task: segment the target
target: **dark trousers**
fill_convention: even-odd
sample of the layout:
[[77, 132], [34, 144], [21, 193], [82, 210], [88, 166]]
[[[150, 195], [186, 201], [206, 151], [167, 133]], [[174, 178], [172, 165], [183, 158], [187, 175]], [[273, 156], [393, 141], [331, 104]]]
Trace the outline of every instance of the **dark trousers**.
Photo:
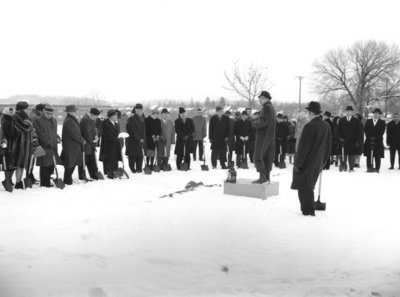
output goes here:
[[298, 191], [298, 195], [301, 207], [301, 211], [305, 214], [314, 212], [314, 191], [313, 189], [308, 187], [303, 187], [305, 188], [299, 188]]
[[394, 165], [396, 153], [397, 152], [398, 157], [398, 161], [399, 167], [400, 169], [400, 147], [390, 146], [390, 161], [391, 167], [394, 167]]
[[40, 169], [40, 186], [43, 187], [50, 187], [50, 177], [52, 173], [53, 175], [54, 169], [54, 165], [49, 165], [51, 166], [41, 166]]
[[211, 161], [212, 167], [216, 167], [217, 165], [217, 158], [219, 158], [221, 167], [225, 167], [226, 165], [226, 150], [224, 149], [213, 149], [211, 155]]
[[194, 160], [196, 160], [196, 156], [197, 146], [199, 147], [199, 159], [202, 160], [203, 158], [204, 151], [203, 148], [203, 140], [195, 140], [194, 143], [194, 147], [193, 156]]
[[129, 165], [130, 169], [132, 173], [138, 173], [142, 172], [142, 169], [143, 157], [138, 157], [130, 156], [128, 157]]
[[67, 185], [72, 185], [73, 181], [72, 179], [72, 175], [75, 169], [75, 166], [71, 168], [65, 168], [64, 175], [64, 183]]
[[345, 154], [343, 158], [341, 158], [341, 164], [347, 167], [347, 159], [349, 164], [349, 169], [352, 170], [354, 169], [355, 161], [355, 155], [349, 155]]
[[[85, 155], [85, 161], [86, 165], [90, 178], [95, 179], [97, 179], [96, 172], [97, 174], [98, 170], [96, 163], [95, 156], [94, 154], [89, 154], [91, 155]], [[79, 179], [83, 179], [83, 165], [80, 165], [78, 168]]]
[[374, 163], [375, 167], [372, 166], [372, 163], [371, 154], [368, 154], [367, 157], [367, 168], [371, 169], [374, 168], [378, 171], [380, 170], [381, 162], [381, 158], [379, 157], [373, 157], [374, 159], [375, 165]]
[[181, 165], [184, 158], [184, 162], [188, 164], [188, 169], [190, 169], [190, 156], [189, 154], [184, 157], [183, 155], [177, 155], [176, 162], [176, 166], [179, 171], [181, 169]]
[[281, 142], [277, 141], [276, 145], [275, 156], [275, 164], [278, 166], [279, 163], [283, 163], [285, 159], [286, 155], [286, 151], [287, 143], [285, 142]]

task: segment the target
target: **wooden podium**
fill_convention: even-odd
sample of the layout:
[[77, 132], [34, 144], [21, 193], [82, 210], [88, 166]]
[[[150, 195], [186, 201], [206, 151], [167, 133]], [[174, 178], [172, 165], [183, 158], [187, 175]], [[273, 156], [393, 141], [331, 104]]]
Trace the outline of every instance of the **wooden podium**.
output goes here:
[[238, 179], [236, 183], [224, 182], [224, 194], [239, 196], [249, 197], [262, 199], [264, 200], [268, 197], [272, 196], [279, 195], [279, 182], [275, 182], [260, 184], [252, 184], [253, 180], [249, 179]]

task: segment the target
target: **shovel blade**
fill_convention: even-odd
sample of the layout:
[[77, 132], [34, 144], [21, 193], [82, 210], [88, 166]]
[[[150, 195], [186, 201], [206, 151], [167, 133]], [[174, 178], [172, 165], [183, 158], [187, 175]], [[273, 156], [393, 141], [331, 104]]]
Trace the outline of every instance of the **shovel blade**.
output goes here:
[[234, 161], [228, 161], [228, 168], [232, 169], [233, 167], [234, 169]]
[[4, 187], [7, 192], [13, 192], [13, 187], [12, 183], [8, 180], [3, 181], [2, 183]]
[[240, 163], [239, 167], [242, 169], [248, 169], [249, 168], [248, 165], [247, 161], [244, 161]]
[[121, 168], [117, 168], [117, 170], [115, 172], [115, 176], [116, 178], [120, 178], [123, 177], [124, 173], [123, 174], [123, 169]]
[[53, 179], [53, 181], [56, 187], [60, 189], [64, 189], [65, 187], [65, 186], [64, 182], [60, 179]]
[[209, 169], [208, 165], [201, 165], [201, 170], [204, 171], [209, 171]]
[[181, 166], [181, 170], [184, 171], [188, 171], [189, 165], [188, 167], [188, 163], [183, 163]]
[[286, 168], [286, 164], [284, 161], [280, 163], [279, 166], [280, 169], [285, 169]]
[[26, 178], [23, 179], [23, 181], [26, 189], [27, 188], [32, 188], [32, 184], [33, 186], [32, 180], [28, 177]]
[[156, 172], [160, 172], [160, 167], [158, 165], [154, 165], [153, 167], [153, 171]]
[[96, 177], [100, 180], [104, 180], [104, 178], [103, 174], [99, 171], [97, 172], [96, 173]]
[[163, 171], [171, 171], [172, 169], [170, 164], [164, 164], [163, 167]]
[[318, 201], [317, 200], [314, 204], [315, 210], [320, 211], [325, 211], [326, 209], [326, 203]]
[[152, 171], [150, 167], [149, 166], [145, 166], [144, 169], [144, 173], [147, 175], [151, 175], [152, 173]]

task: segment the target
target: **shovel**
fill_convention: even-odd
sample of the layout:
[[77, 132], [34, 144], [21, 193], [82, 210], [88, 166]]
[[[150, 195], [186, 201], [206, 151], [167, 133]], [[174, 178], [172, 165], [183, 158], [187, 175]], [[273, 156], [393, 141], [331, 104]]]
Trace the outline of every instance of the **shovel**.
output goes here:
[[156, 172], [160, 172], [160, 166], [158, 164], [157, 158], [158, 146], [158, 142], [156, 142], [155, 145], [155, 157], [154, 155], [155, 164], [153, 166], [153, 171]]
[[26, 171], [26, 176], [23, 180], [23, 181], [25, 188], [32, 188], [33, 183], [30, 177], [29, 178], [29, 173], [30, 175], [32, 169], [34, 156], [32, 155], [30, 159], [29, 167]]
[[168, 160], [167, 154], [166, 151], [166, 142], [164, 145], [164, 161], [162, 165], [162, 166], [163, 171], [171, 171], [172, 169], [170, 164], [164, 162], [167, 160]]
[[186, 161], [186, 142], [184, 142], [184, 150], [183, 155], [184, 161], [182, 165], [181, 166], [181, 170], [184, 171], [188, 171], [189, 167], [189, 165]]
[[[104, 180], [104, 178], [103, 174], [99, 171], [98, 170], [95, 174], [98, 179], [100, 180]], [[93, 152], [95, 160], [96, 168], [98, 168], [98, 164], [96, 152], [96, 149], [97, 148], [93, 147]]]
[[[234, 161], [229, 161], [228, 159], [227, 165], [227, 166], [229, 169], [233, 169], [234, 167]], [[229, 144], [227, 144], [227, 149], [228, 155], [227, 157], [229, 158], [230, 153]]]
[[284, 160], [280, 161], [280, 159], [283, 157], [282, 150], [282, 143], [280, 143], [280, 152], [279, 159], [280, 163], [279, 161], [279, 167], [280, 169], [284, 169], [286, 168], [286, 164]]
[[344, 163], [344, 144], [342, 147], [341, 159], [340, 160], [339, 170], [340, 172], [345, 171], [347, 171], [347, 167]]
[[[13, 191], [13, 187], [12, 183], [9, 179], [5, 178], [5, 179], [2, 183], [4, 187], [7, 192], [11, 192]], [[4, 172], [8, 171], [7, 170], [7, 166], [5, 157], [3, 154], [3, 162]]]
[[319, 183], [318, 198], [318, 199], [315, 203], [314, 201], [314, 206], [315, 210], [320, 211], [325, 211], [326, 209], [326, 203], [320, 201], [321, 192], [322, 182], [322, 171], [321, 171]]
[[246, 142], [244, 140], [243, 142], [243, 147], [242, 160], [239, 166], [240, 168], [244, 169], [248, 169], [248, 164], [245, 156], [246, 156], [245, 150], [245, 146]]
[[[152, 173], [152, 171], [150, 167], [146, 164], [144, 168], [144, 173], [147, 175], [151, 175]], [[142, 147], [143, 158], [145, 158], [145, 154], [143, 146]]]
[[53, 181], [56, 187], [60, 189], [64, 189], [65, 187], [65, 186], [64, 182], [60, 179], [59, 178], [57, 167], [57, 166], [54, 154], [53, 155], [53, 161], [56, 174], [56, 178], [54, 179], [53, 177]]
[[85, 154], [84, 150], [82, 150], [83, 164], [83, 180], [86, 182], [92, 181], [92, 180], [87, 178], [86, 171], [86, 165]]
[[207, 164], [206, 166], [206, 156], [204, 144], [204, 140], [202, 143], [204, 155], [203, 165], [201, 165], [201, 170], [204, 171], [209, 171], [209, 168]]
[[[115, 173], [116, 177], [121, 178], [124, 176], [128, 179], [129, 179], [129, 175], [128, 174], [124, 168], [125, 168], [124, 163], [124, 156], [122, 152], [122, 148], [121, 147], [120, 152], [121, 156], [122, 168], [121, 167], [117, 168], [117, 169]], [[124, 137], [124, 141], [125, 142], [125, 139]], [[126, 144], [124, 143], [124, 145]]]
[[367, 172], [372, 172], [376, 171], [374, 169], [374, 161], [373, 156], [374, 144], [372, 143], [370, 144], [371, 150], [371, 167], [367, 169]]

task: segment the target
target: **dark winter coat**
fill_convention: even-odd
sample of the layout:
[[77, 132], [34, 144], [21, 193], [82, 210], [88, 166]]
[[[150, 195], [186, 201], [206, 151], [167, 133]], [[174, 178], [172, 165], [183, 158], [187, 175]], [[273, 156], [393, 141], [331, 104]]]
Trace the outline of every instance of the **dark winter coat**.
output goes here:
[[223, 115], [219, 118], [218, 115], [214, 115], [210, 118], [209, 129], [209, 138], [211, 145], [211, 150], [217, 149], [220, 150], [226, 150], [227, 148], [227, 143], [224, 139], [228, 139], [229, 142], [230, 130], [230, 120], [227, 116]]
[[161, 123], [160, 119], [156, 118], [153, 119], [150, 115], [145, 120], [146, 138], [147, 150], [155, 151], [155, 139], [160, 136], [162, 132], [161, 129]]
[[242, 119], [240, 119], [234, 123], [234, 135], [236, 139], [236, 154], [240, 155], [243, 154], [243, 141], [239, 138], [242, 137], [248, 137], [249, 141], [252, 131], [252, 127], [251, 122], [246, 119], [244, 122]]
[[287, 149], [287, 153], [290, 154], [295, 154], [296, 148], [296, 141], [295, 137], [296, 125], [292, 123], [289, 126], [288, 144]]
[[385, 132], [386, 126], [386, 125], [384, 121], [380, 119], [378, 120], [375, 126], [374, 127], [373, 120], [374, 119], [368, 119], [366, 122], [364, 131], [365, 133], [366, 138], [364, 146], [364, 156], [369, 156], [371, 153], [371, 143], [373, 142], [375, 143], [373, 156], [376, 157], [384, 158], [384, 153], [383, 136]]
[[230, 152], [231, 151], [235, 151], [236, 149], [235, 143], [234, 130], [234, 125], [236, 121], [235, 119], [231, 118], [229, 118], [229, 141], [228, 143]]
[[319, 175], [327, 161], [329, 160], [332, 143], [332, 139], [331, 130], [328, 124], [319, 117], [315, 117], [304, 126], [299, 142], [294, 161], [293, 178], [291, 188], [296, 189], [303, 188], [314, 189], [316, 183]]
[[333, 141], [335, 130], [334, 132], [335, 128], [335, 125], [331, 119], [329, 118], [328, 118], [324, 120], [329, 126], [331, 131], [332, 139], [331, 155], [334, 155], [334, 141]]
[[262, 107], [262, 109], [258, 118], [253, 120], [252, 124], [256, 131], [255, 134], [255, 141], [254, 160], [259, 161], [264, 160], [264, 163], [266, 163], [266, 170], [270, 170], [273, 161], [275, 157], [275, 143], [276, 121], [276, 113], [274, 108], [270, 102], [266, 102]]
[[397, 124], [396, 122], [392, 120], [392, 121], [388, 123], [387, 128], [387, 134], [386, 141], [388, 146], [395, 148], [400, 148], [400, 120]]
[[86, 114], [81, 118], [80, 122], [80, 126], [81, 134], [84, 139], [86, 142], [84, 146], [84, 150], [86, 155], [90, 155], [93, 154], [94, 148], [94, 141], [97, 134], [96, 124], [94, 120], [92, 120], [88, 114]]
[[57, 133], [57, 121], [54, 117], [47, 119], [44, 114], [34, 120], [33, 124], [37, 134], [39, 143], [45, 151], [46, 155], [42, 157], [37, 158], [36, 166], [40, 166], [47, 167], [54, 165], [53, 156], [55, 156], [57, 165], [58, 164], [62, 163], [58, 154]]
[[4, 114], [3, 113], [1, 120], [2, 139], [4, 139], [7, 143], [7, 147], [2, 149], [3, 155], [5, 158], [7, 167], [10, 167], [11, 164], [12, 150], [14, 138], [13, 133], [13, 119], [12, 115]]
[[173, 152], [177, 155], [184, 155], [184, 145], [186, 145], [185, 151], [187, 155], [193, 152], [194, 148], [193, 138], [194, 126], [192, 119], [188, 118], [186, 118], [185, 123], [181, 117], [179, 117], [179, 118], [175, 120], [175, 130], [177, 135], [176, 140], [175, 152]]
[[200, 115], [197, 115], [192, 118], [194, 126], [194, 131], [193, 140], [198, 141], [202, 141], [207, 135], [207, 126], [205, 117]]
[[344, 153], [350, 155], [357, 155], [362, 142], [362, 130], [361, 121], [355, 117], [351, 117], [349, 122], [345, 116], [339, 120], [338, 131], [339, 140], [344, 139]]
[[161, 157], [170, 157], [170, 152], [172, 143], [173, 144], [175, 144], [175, 130], [174, 123], [171, 119], [167, 119], [165, 123], [162, 119], [161, 122], [161, 132], [162, 130], [161, 136], [160, 147], [159, 145], [158, 156]]
[[97, 118], [95, 123], [96, 123], [97, 134], [100, 138], [102, 135], [102, 129], [104, 120], [99, 117]]
[[145, 123], [144, 118], [134, 113], [128, 120], [126, 126], [126, 130], [129, 136], [126, 140], [126, 150], [125, 154], [130, 157], [143, 157], [142, 149], [141, 140], [143, 140], [143, 149], [146, 150], [146, 140]]
[[72, 168], [78, 165], [82, 165], [82, 155], [84, 140], [81, 134], [80, 128], [79, 124], [78, 119], [73, 116], [68, 114], [65, 119], [63, 124], [62, 133], [62, 147], [61, 158], [62, 162], [65, 168]]
[[100, 151], [100, 161], [108, 165], [104, 166], [109, 170], [114, 171], [118, 168], [118, 161], [122, 161], [121, 143], [118, 137], [120, 132], [120, 128], [118, 123], [114, 124], [108, 119], [104, 120], [102, 130], [103, 133]]
[[12, 128], [13, 132], [12, 153], [11, 163], [11, 167], [22, 168], [28, 169], [32, 153], [33, 127], [32, 123], [29, 118], [25, 111], [17, 111], [13, 116]]
[[287, 152], [287, 144], [289, 133], [289, 128], [286, 122], [277, 122], [276, 125], [276, 135], [275, 133], [277, 149], [278, 150], [280, 149], [279, 145], [283, 146], [282, 147], [282, 152], [283, 154]]

